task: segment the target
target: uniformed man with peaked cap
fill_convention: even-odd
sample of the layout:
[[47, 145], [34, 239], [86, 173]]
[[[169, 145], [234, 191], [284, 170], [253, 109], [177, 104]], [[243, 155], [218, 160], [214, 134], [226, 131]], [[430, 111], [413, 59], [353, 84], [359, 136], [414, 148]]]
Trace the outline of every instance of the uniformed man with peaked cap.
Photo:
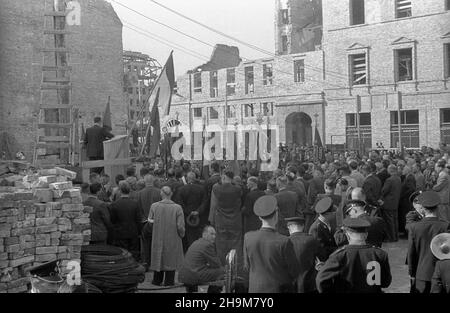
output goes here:
[[292, 217], [285, 219], [290, 235], [290, 241], [292, 242], [299, 266], [300, 272], [296, 281], [297, 293], [316, 293], [317, 291], [315, 280], [317, 272], [316, 269], [316, 263], [320, 256], [321, 249], [320, 242], [310, 235], [304, 232], [305, 226], [305, 217]]
[[370, 226], [369, 222], [361, 218], [346, 218], [343, 222], [345, 232], [350, 244], [332, 253], [318, 273], [316, 279], [317, 289], [322, 293], [378, 293], [382, 292], [382, 288], [386, 288], [390, 285], [392, 278], [387, 253], [381, 249], [371, 246], [366, 243], [367, 231]]
[[294, 284], [299, 272], [299, 268], [292, 243], [289, 238], [276, 232], [276, 227], [278, 220], [278, 214], [277, 201], [274, 196], [268, 195], [259, 198], [254, 205], [254, 212], [260, 219], [262, 223], [261, 229], [257, 231], [251, 231], [245, 234], [244, 243], [244, 266], [249, 272], [249, 293], [273, 293], [294, 292]]
[[332, 212], [333, 208], [333, 202], [330, 197], [326, 197], [318, 201], [315, 207], [315, 210], [318, 216], [311, 226], [309, 230], [309, 234], [313, 236], [317, 240], [321, 243], [321, 254], [320, 260], [325, 261], [329, 256], [333, 252], [337, 249], [337, 246], [333, 236], [336, 230], [336, 217], [335, 212]]
[[[360, 218], [365, 220], [370, 223], [370, 225], [367, 231], [368, 235], [366, 240], [368, 244], [381, 248], [383, 241], [387, 236], [386, 223], [382, 218], [374, 216], [370, 216], [365, 210], [366, 204], [363, 200], [350, 200], [347, 204], [347, 206], [345, 210], [345, 214], [352, 218]], [[346, 245], [348, 242], [344, 230], [340, 228], [334, 235], [336, 243], [339, 247]]]
[[440, 220], [437, 215], [437, 210], [440, 203], [440, 198], [438, 193], [434, 191], [425, 191], [418, 196], [418, 201], [423, 208], [424, 216], [421, 220], [408, 226], [408, 261], [409, 273], [411, 281], [411, 293], [430, 293], [432, 277], [435, 267], [436, 259], [433, 255], [430, 249], [430, 244], [433, 238], [438, 234], [448, 232], [450, 226], [448, 222]]

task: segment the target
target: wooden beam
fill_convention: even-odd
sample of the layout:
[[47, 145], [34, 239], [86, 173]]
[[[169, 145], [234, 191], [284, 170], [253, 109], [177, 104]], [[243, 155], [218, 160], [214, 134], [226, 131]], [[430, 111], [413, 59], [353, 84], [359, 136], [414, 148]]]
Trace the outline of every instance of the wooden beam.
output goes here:
[[127, 158], [125, 159], [105, 160], [90, 161], [82, 162], [82, 167], [87, 169], [107, 166], [124, 165], [130, 165], [133, 163], [132, 158]]

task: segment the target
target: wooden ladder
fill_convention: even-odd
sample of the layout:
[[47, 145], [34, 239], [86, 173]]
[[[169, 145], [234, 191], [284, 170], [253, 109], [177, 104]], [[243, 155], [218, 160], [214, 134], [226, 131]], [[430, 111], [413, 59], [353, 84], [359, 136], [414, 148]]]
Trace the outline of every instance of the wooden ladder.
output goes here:
[[[75, 146], [78, 112], [72, 107], [72, 99], [71, 66], [69, 66], [69, 50], [66, 45], [66, 37], [69, 33], [66, 28], [66, 18], [67, 14], [65, 0], [44, 0], [45, 5], [44, 16], [44, 35], [42, 52], [42, 64], [41, 68], [42, 74], [40, 89], [39, 110], [37, 128], [37, 135], [35, 147], [33, 164], [36, 166], [75, 165]], [[46, 2], [51, 1], [51, 6]]]

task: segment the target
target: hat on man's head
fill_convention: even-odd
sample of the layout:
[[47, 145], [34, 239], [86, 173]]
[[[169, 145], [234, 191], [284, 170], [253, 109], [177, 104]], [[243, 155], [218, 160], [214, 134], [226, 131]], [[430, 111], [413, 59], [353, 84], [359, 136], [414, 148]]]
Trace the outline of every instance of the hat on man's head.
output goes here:
[[330, 197], [326, 197], [317, 202], [317, 203], [315, 207], [315, 211], [319, 214], [322, 214], [326, 212], [331, 209], [333, 203], [331, 198]]
[[450, 260], [450, 233], [442, 233], [437, 235], [431, 240], [430, 247], [433, 254], [437, 259], [442, 260]]
[[411, 194], [409, 198], [409, 202], [413, 203], [416, 198], [421, 194], [422, 194], [422, 191], [418, 190], [420, 191], [417, 191]]
[[430, 208], [435, 207], [439, 205], [441, 201], [438, 193], [434, 191], [426, 191], [424, 192], [418, 196], [418, 200], [421, 205], [426, 208]]
[[287, 226], [291, 225], [292, 224], [301, 224], [305, 222], [305, 218], [303, 217], [291, 217], [289, 218], [285, 218], [285, 220], [287, 224]]
[[343, 220], [343, 226], [351, 230], [356, 232], [363, 233], [367, 231], [367, 227], [368, 229], [370, 227], [370, 223], [366, 220], [361, 218], [351, 218], [349, 217]]
[[255, 203], [253, 208], [255, 215], [256, 215], [263, 218], [269, 216], [275, 212], [277, 208], [277, 200], [274, 196], [268, 195], [260, 197]]
[[194, 213], [195, 212], [191, 212], [187, 218], [186, 219], [187, 226], [188, 225], [192, 227], [196, 227], [200, 224], [200, 220], [199, 215]]
[[346, 208], [345, 213], [346, 213], [354, 207], [363, 207], [363, 209], [366, 205], [366, 202], [361, 200], [349, 200], [346, 205]]

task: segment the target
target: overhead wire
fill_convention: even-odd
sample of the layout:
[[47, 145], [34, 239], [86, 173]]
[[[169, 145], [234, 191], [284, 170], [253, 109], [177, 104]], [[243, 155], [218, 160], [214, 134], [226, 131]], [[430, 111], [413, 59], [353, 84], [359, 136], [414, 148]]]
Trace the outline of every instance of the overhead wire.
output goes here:
[[[194, 23], [207, 29], [224, 37], [244, 45], [259, 52], [263, 53], [272, 57], [276, 57], [283, 61], [291, 63], [291, 60], [286, 60], [283, 56], [275, 54], [271, 52], [257, 46], [225, 33], [196, 20], [185, 15], [158, 2], [154, 0], [148, 0], [151, 2], [173, 13]], [[329, 76], [336, 76], [340, 78], [347, 79], [347, 77], [341, 73], [330, 71], [329, 70], [325, 72], [331, 75]], [[311, 68], [312, 70], [316, 70], [322, 72], [323, 69], [309, 65], [305, 64], [305, 67]]]
[[[151, 2], [179, 16], [188, 20], [209, 30], [213, 32], [247, 46], [255, 50], [277, 58], [283, 61], [290, 63], [293, 61], [286, 59], [282, 56], [274, 54], [271, 52], [257, 46], [244, 41], [237, 38], [229, 35], [221, 31], [207, 25], [187, 16], [154, 0], [148, 0]], [[347, 75], [341, 73], [323, 69], [309, 65], [305, 63], [304, 66], [313, 70], [324, 71], [326, 75], [334, 76], [345, 81], [349, 81]], [[371, 86], [380, 86], [395, 85], [395, 83], [388, 83], [377, 80], [370, 78], [371, 82], [375, 82], [377, 84], [371, 84]], [[353, 86], [347, 86], [343, 87], [339, 86], [341, 87], [335, 89], [347, 89], [355, 87]], [[294, 7], [301, 9], [303, 9], [295, 5]], [[331, 85], [332, 83], [327, 82]], [[334, 90], [333, 88], [329, 90]]]
[[[189, 38], [199, 42], [210, 47], [215, 48], [215, 46], [209, 43], [195, 37], [177, 29], [177, 28], [171, 26], [159, 21], [129, 7], [115, 0], [111, 0], [111, 2], [115, 3], [141, 16], [151, 21], [168, 28]], [[247, 62], [253, 62], [256, 60], [246, 58], [235, 53], [228, 51], [223, 51], [226, 53], [231, 55], [240, 57]], [[278, 69], [273, 69], [273, 71], [291, 76], [295, 73], [289, 72], [282, 71]], [[348, 87], [343, 86], [333, 83], [329, 83], [329, 84], [340, 88], [347, 89]], [[309, 78], [307, 80], [323, 83], [323, 81], [316, 80]]]

